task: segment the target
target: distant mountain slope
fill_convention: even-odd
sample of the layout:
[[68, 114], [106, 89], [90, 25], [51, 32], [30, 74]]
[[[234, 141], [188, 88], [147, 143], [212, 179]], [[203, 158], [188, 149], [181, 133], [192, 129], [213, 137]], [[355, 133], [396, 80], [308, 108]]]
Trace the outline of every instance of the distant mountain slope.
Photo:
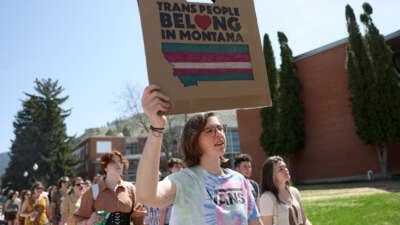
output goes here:
[[0, 177], [4, 174], [5, 170], [8, 166], [8, 164], [10, 160], [9, 155], [8, 157], [8, 152], [3, 152], [5, 153], [0, 153]]
[[[149, 126], [147, 118], [144, 114], [138, 114], [131, 117], [123, 119], [117, 119], [112, 122], [108, 122], [105, 126], [101, 127], [93, 128], [87, 128], [83, 134], [73, 139], [72, 144], [75, 145], [90, 137], [97, 136], [115, 136], [138, 137], [142, 137], [147, 135], [147, 133], [143, 126]], [[229, 127], [237, 127], [236, 110], [221, 110], [219, 111], [215, 111], [222, 123], [226, 124]], [[173, 127], [178, 126], [183, 126], [185, 122], [192, 114], [179, 114], [175, 115], [168, 115], [169, 124]], [[123, 132], [124, 128], [128, 130], [129, 135], [124, 135]], [[108, 135], [106, 134], [112, 130], [113, 135]]]

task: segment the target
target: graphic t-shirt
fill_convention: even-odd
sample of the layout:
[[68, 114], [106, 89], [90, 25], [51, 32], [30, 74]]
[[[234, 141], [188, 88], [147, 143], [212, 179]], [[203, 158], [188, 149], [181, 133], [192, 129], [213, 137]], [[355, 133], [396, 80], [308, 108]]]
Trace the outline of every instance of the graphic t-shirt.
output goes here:
[[144, 206], [147, 211], [147, 214], [144, 219], [144, 224], [149, 225], [160, 225], [160, 210], [159, 208], [155, 208], [146, 206]]
[[170, 175], [166, 177], [176, 184], [176, 197], [173, 205], [170, 222], [171, 225], [203, 225], [207, 224], [218, 225], [245, 225], [249, 222], [259, 217], [259, 213], [256, 206], [254, 198], [251, 192], [251, 185], [247, 179], [239, 173], [229, 169], [224, 169], [224, 175], [215, 175], [205, 170], [199, 166], [195, 166]]

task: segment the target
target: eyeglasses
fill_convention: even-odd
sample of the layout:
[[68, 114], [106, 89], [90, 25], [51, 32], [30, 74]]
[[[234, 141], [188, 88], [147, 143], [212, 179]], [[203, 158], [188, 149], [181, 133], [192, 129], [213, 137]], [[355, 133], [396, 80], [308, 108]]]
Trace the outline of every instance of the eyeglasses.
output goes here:
[[216, 125], [214, 126], [210, 126], [203, 129], [203, 131], [206, 135], [211, 136], [216, 136], [217, 130], [220, 132], [225, 133], [226, 131], [226, 125]]
[[75, 186], [79, 187], [83, 185], [83, 183], [76, 183]]

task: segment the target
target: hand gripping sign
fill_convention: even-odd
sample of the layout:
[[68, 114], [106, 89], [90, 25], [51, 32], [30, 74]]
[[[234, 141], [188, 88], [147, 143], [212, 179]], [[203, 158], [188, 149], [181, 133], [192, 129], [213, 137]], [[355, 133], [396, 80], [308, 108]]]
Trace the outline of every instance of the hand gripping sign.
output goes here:
[[189, 2], [182, 0], [138, 0], [145, 46], [148, 73], [150, 83], [159, 85], [165, 93], [171, 97], [173, 105], [170, 113], [187, 113], [214, 110], [271, 106], [266, 70], [255, 13], [253, 0], [220, 0], [213, 4]]

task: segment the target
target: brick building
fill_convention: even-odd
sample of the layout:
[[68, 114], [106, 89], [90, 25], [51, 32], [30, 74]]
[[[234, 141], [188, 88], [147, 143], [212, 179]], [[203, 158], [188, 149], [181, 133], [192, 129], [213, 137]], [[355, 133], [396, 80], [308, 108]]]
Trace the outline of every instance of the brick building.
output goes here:
[[[96, 174], [100, 172], [99, 160], [101, 155], [112, 150], [121, 151], [129, 162], [129, 166], [128, 170], [125, 170], [123, 175], [125, 180], [132, 181], [136, 181], [136, 171], [146, 140], [146, 136], [130, 137], [119, 137], [111, 136], [99, 137], [94, 136], [86, 139], [74, 147], [73, 155], [77, 156], [80, 162], [75, 167], [77, 175], [90, 179]], [[226, 133], [228, 145], [226, 151], [225, 157], [231, 159], [240, 153], [239, 136], [239, 132], [237, 126], [236, 114], [234, 110], [224, 110], [216, 112], [223, 123], [227, 125], [227, 131]], [[160, 169], [163, 174], [164, 175], [168, 174], [167, 163], [167, 159], [170, 157], [181, 157], [179, 150], [179, 143], [180, 133], [183, 128], [184, 115], [181, 115], [182, 118], [175, 118], [173, 128], [169, 128], [168, 132], [172, 132], [176, 134], [176, 140], [169, 144], [167, 154], [165, 145], [161, 153], [161, 162]], [[172, 140], [171, 134], [169, 134], [170, 139]]]
[[73, 155], [77, 157], [80, 161], [75, 167], [76, 175], [84, 177], [82, 178], [92, 179], [94, 175], [100, 172], [100, 168], [99, 161], [101, 155], [112, 150], [118, 150], [124, 154], [125, 150], [125, 137], [89, 137], [74, 148]]
[[[348, 75], [345, 68], [347, 38], [306, 53], [295, 58], [298, 76], [303, 87], [301, 97], [304, 103], [304, 112], [306, 139], [304, 149], [300, 151], [290, 158], [290, 166], [292, 178], [297, 182], [341, 181], [345, 180], [366, 179], [366, 172], [371, 169], [376, 173], [380, 173], [380, 168], [377, 154], [373, 147], [364, 144], [356, 134], [349, 100], [350, 94], [348, 87]], [[259, 142], [259, 138], [261, 131], [260, 114], [258, 108], [249, 110], [238, 110], [237, 114], [241, 151], [252, 155], [254, 162], [253, 179], [260, 180], [262, 164], [266, 156]], [[390, 145], [388, 152], [388, 173], [395, 174], [400, 174], [400, 145]], [[400, 30], [385, 37], [394, 52], [400, 52]], [[400, 96], [393, 96], [399, 98]]]

